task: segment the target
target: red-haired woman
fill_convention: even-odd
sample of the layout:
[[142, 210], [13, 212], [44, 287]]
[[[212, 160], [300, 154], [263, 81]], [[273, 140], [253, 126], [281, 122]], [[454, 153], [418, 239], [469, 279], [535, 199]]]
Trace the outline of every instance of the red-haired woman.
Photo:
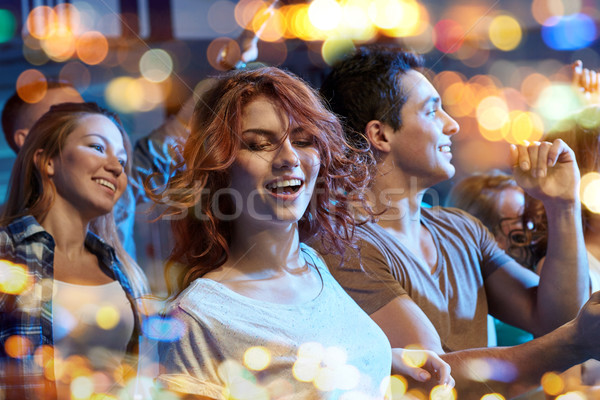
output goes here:
[[159, 381], [170, 390], [203, 398], [264, 398], [292, 396], [303, 399], [336, 398], [343, 394], [380, 398], [391, 373], [392, 357], [398, 370], [421, 380], [439, 381], [430, 377], [438, 369], [441, 382], [452, 382], [447, 365], [431, 352], [423, 368], [409, 368], [401, 364], [402, 349], [392, 351], [384, 334], [338, 285], [317, 253], [302, 241], [314, 236], [334, 252], [350, 244], [354, 223], [349, 202], [362, 200], [350, 193], [360, 193], [367, 181], [367, 167], [349, 153], [337, 118], [326, 110], [313, 90], [297, 77], [275, 68], [264, 68], [253, 71], [232, 73], [220, 79], [197, 105], [192, 121], [192, 132], [183, 151], [185, 166], [154, 199], [170, 207], [166, 213], [172, 217], [176, 247], [170, 259], [168, 275], [177, 276], [176, 298], [170, 305], [166, 323], [183, 327], [181, 337], [161, 342], [159, 349], [162, 370]]
[[147, 282], [141, 270], [122, 248], [118, 238], [113, 216], [113, 207], [126, 188], [130, 149], [128, 138], [117, 116], [91, 103], [66, 103], [52, 107], [32, 128], [19, 153], [12, 172], [9, 197], [0, 222], [0, 288], [0, 398], [12, 399], [71, 399], [71, 390], [81, 390], [73, 381], [80, 375], [99, 382], [91, 392], [113, 394], [121, 387], [115, 376], [123, 375], [125, 362], [137, 352], [140, 327], [137, 300], [147, 292]]

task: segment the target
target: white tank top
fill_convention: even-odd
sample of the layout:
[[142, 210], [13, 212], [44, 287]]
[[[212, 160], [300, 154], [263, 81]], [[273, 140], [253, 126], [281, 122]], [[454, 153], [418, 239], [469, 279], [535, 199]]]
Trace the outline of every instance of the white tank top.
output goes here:
[[[54, 280], [52, 303], [53, 332], [55, 351], [55, 372], [58, 377], [65, 373], [61, 368], [70, 364], [59, 361], [64, 361], [73, 356], [80, 356], [86, 359], [93, 371], [103, 372], [112, 377], [114, 371], [120, 364], [124, 356], [134, 328], [134, 316], [131, 305], [118, 281], [114, 281], [107, 284], [91, 286], [87, 285], [80, 285]], [[68, 385], [60, 385], [57, 379], [58, 398], [70, 398]]]

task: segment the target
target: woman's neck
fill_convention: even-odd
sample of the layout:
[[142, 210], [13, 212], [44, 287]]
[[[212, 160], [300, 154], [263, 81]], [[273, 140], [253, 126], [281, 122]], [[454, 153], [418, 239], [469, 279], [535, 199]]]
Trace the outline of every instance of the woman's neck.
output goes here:
[[53, 237], [57, 251], [59, 251], [69, 259], [78, 257], [85, 252], [85, 240], [90, 221], [82, 217], [81, 214], [74, 210], [69, 210], [60, 204], [55, 203], [45, 217], [40, 223], [49, 234]]
[[299, 237], [297, 224], [294, 223], [280, 227], [276, 226], [263, 229], [251, 230], [247, 226], [234, 228], [230, 248], [230, 256], [223, 269], [231, 269], [230, 273], [243, 275], [249, 278], [261, 279], [274, 276], [284, 272], [292, 272], [305, 267], [305, 261], [299, 250]]

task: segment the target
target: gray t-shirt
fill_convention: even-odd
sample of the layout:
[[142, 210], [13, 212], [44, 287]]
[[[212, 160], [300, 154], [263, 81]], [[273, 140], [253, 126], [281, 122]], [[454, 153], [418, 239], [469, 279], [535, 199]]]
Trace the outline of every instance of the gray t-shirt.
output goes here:
[[322, 260], [310, 247], [302, 245], [302, 249], [308, 260], [312, 260], [322, 278], [323, 288], [317, 297], [303, 305], [287, 305], [261, 301], [243, 296], [212, 280], [200, 278], [193, 282], [175, 301], [169, 308], [169, 317], [176, 318], [186, 326], [186, 331], [179, 341], [161, 344], [159, 350], [162, 369], [159, 382], [171, 390], [205, 396], [216, 399], [239, 398], [266, 399], [338, 399], [344, 394], [355, 395], [361, 398], [383, 398], [380, 387], [389, 378], [391, 369], [391, 348], [386, 336], [378, 327], [343, 290], [330, 274]]
[[354, 250], [347, 255], [343, 267], [337, 257], [329, 255], [324, 257], [333, 275], [355, 301], [370, 315], [397, 297], [406, 294], [422, 309], [437, 330], [445, 352], [487, 346], [487, 318], [488, 308], [484, 282], [487, 277], [511, 259], [497, 245], [492, 235], [478, 220], [458, 209], [435, 207], [430, 209], [423, 208], [421, 222], [432, 235], [438, 257], [437, 265], [433, 275], [429, 266], [419, 259], [394, 236], [378, 225], [371, 223], [358, 227], [356, 233], [360, 241], [360, 259]]

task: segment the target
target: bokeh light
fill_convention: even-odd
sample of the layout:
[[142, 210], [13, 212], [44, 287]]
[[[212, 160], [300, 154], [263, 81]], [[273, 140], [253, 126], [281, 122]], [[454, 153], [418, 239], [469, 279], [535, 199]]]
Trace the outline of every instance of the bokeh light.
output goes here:
[[428, 25], [429, 21], [428, 15], [425, 9], [415, 1], [409, 0], [399, 0], [384, 8], [384, 12], [396, 12], [396, 14], [387, 14], [386, 19], [390, 21], [384, 26], [379, 24], [375, 24], [382, 29], [384, 34], [394, 37], [399, 37], [414, 36], [422, 33]]
[[384, 380], [381, 385], [380, 390], [381, 392], [385, 393], [385, 400], [400, 400], [405, 398], [404, 396], [406, 393], [408, 387], [408, 383], [405, 377], [398, 375], [392, 375], [388, 380]]
[[405, 364], [413, 368], [419, 368], [423, 366], [427, 361], [427, 354], [425, 351], [414, 346], [407, 346], [407, 351], [402, 351], [402, 359]]
[[552, 372], [548, 372], [543, 375], [541, 379], [541, 384], [544, 391], [547, 395], [555, 396], [559, 394], [563, 391], [564, 387], [564, 382], [562, 378], [559, 374]]
[[176, 318], [167, 317], [152, 316], [146, 319], [145, 319], [142, 325], [142, 331], [149, 339], [167, 342], [171, 342], [179, 340], [182, 337], [186, 330], [185, 324]]
[[173, 61], [170, 55], [165, 50], [159, 49], [152, 49], [145, 52], [141, 58], [139, 64], [141, 75], [151, 82], [161, 82], [168, 78], [173, 71]]
[[582, 100], [569, 84], [553, 83], [544, 89], [539, 96], [535, 107], [537, 112], [548, 122], [548, 126], [552, 125], [557, 121], [565, 118], [575, 112], [583, 106]]
[[17, 79], [16, 86], [16, 90], [20, 98], [27, 103], [36, 103], [42, 100], [46, 93], [48, 85], [47, 80], [43, 73], [35, 69], [29, 69], [22, 72]]
[[259, 371], [263, 370], [269, 366], [271, 360], [271, 356], [270, 352], [267, 348], [260, 346], [254, 346], [256, 347], [251, 347], [245, 351], [243, 358], [244, 365], [248, 368], [252, 370]]
[[57, 17], [55, 12], [51, 7], [45, 6], [39, 6], [32, 9], [27, 18], [26, 23], [27, 30], [30, 35], [38, 39], [45, 39], [51, 35], [55, 31], [57, 24]]
[[346, 39], [328, 39], [323, 42], [322, 53], [323, 59], [327, 64], [332, 65], [346, 54], [350, 53], [355, 47], [352, 40]]
[[493, 19], [489, 27], [489, 34], [490, 40], [494, 46], [503, 51], [509, 51], [515, 49], [520, 44], [522, 36], [522, 31], [519, 22], [514, 17], [507, 15], [500, 15]]
[[120, 319], [120, 314], [118, 310], [112, 306], [103, 306], [98, 309], [96, 316], [96, 321], [99, 327], [105, 330], [109, 330], [114, 328], [118, 323]]
[[444, 385], [437, 385], [431, 390], [430, 395], [430, 400], [456, 400], [456, 390], [450, 386]]
[[81, 61], [89, 65], [95, 65], [101, 63], [107, 56], [109, 48], [107, 39], [101, 32], [95, 31], [90, 31], [81, 35], [77, 40], [76, 47], [77, 55]]
[[61, 25], [41, 41], [41, 46], [50, 59], [59, 62], [65, 61], [72, 57], [75, 52], [76, 39], [72, 32], [68, 29]]
[[502, 395], [498, 393], [488, 393], [490, 394], [486, 394], [481, 397], [481, 400], [505, 400], [505, 397]]
[[12, 13], [5, 9], [0, 9], [0, 43], [4, 43], [10, 41], [14, 37], [16, 30], [16, 22], [14, 17]]
[[318, 29], [327, 31], [328, 30], [332, 30], [336, 28], [340, 22], [342, 14], [342, 10], [340, 4], [334, 0], [313, 0], [308, 9], [308, 14], [311, 24]]
[[580, 186], [580, 192], [581, 200], [584, 206], [590, 211], [594, 213], [600, 213], [600, 174], [596, 172], [590, 172], [582, 176]]
[[0, 260], [0, 293], [15, 295], [21, 294], [31, 287], [33, 281], [31, 275], [29, 274], [25, 265], [15, 264], [6, 260]]
[[556, 400], [587, 400], [591, 398], [587, 396], [587, 395], [580, 391], [573, 391], [562, 394], [556, 397]]
[[207, 21], [210, 26], [216, 33], [221, 35], [230, 33], [234, 31], [238, 28], [234, 15], [235, 5], [232, 1], [226, 0], [219, 0], [211, 5], [207, 14]]
[[119, 77], [110, 81], [106, 87], [105, 92], [105, 97], [109, 105], [118, 112], [127, 113], [134, 112], [142, 102], [142, 91], [135, 79], [128, 77]]
[[91, 82], [91, 74], [88, 68], [83, 64], [77, 61], [72, 61], [65, 64], [61, 69], [59, 75], [59, 80], [69, 82], [76, 87], [79, 92], [85, 91], [89, 86]]
[[12, 335], [5, 340], [4, 347], [6, 354], [13, 358], [22, 358], [28, 356], [32, 351], [32, 344], [30, 340], [23, 336], [17, 335]]
[[442, 52], [447, 53], [453, 53], [459, 50], [465, 37], [465, 33], [463, 27], [458, 22], [448, 19], [437, 22], [434, 27], [435, 37], [435, 47]]
[[241, 54], [241, 50], [238, 43], [232, 39], [228, 38], [220, 37], [211, 41], [207, 49], [207, 60], [212, 67], [221, 71], [230, 69], [239, 61]]
[[583, 48], [589, 46], [597, 37], [597, 29], [594, 20], [585, 14], [575, 14], [559, 17], [552, 17], [543, 25], [541, 30], [542, 38], [547, 46], [555, 50], [573, 50]]
[[91, 396], [94, 391], [94, 382], [89, 377], [83, 376], [79, 376], [72, 380], [70, 387], [71, 393], [72, 398], [77, 399], [87, 399]]

